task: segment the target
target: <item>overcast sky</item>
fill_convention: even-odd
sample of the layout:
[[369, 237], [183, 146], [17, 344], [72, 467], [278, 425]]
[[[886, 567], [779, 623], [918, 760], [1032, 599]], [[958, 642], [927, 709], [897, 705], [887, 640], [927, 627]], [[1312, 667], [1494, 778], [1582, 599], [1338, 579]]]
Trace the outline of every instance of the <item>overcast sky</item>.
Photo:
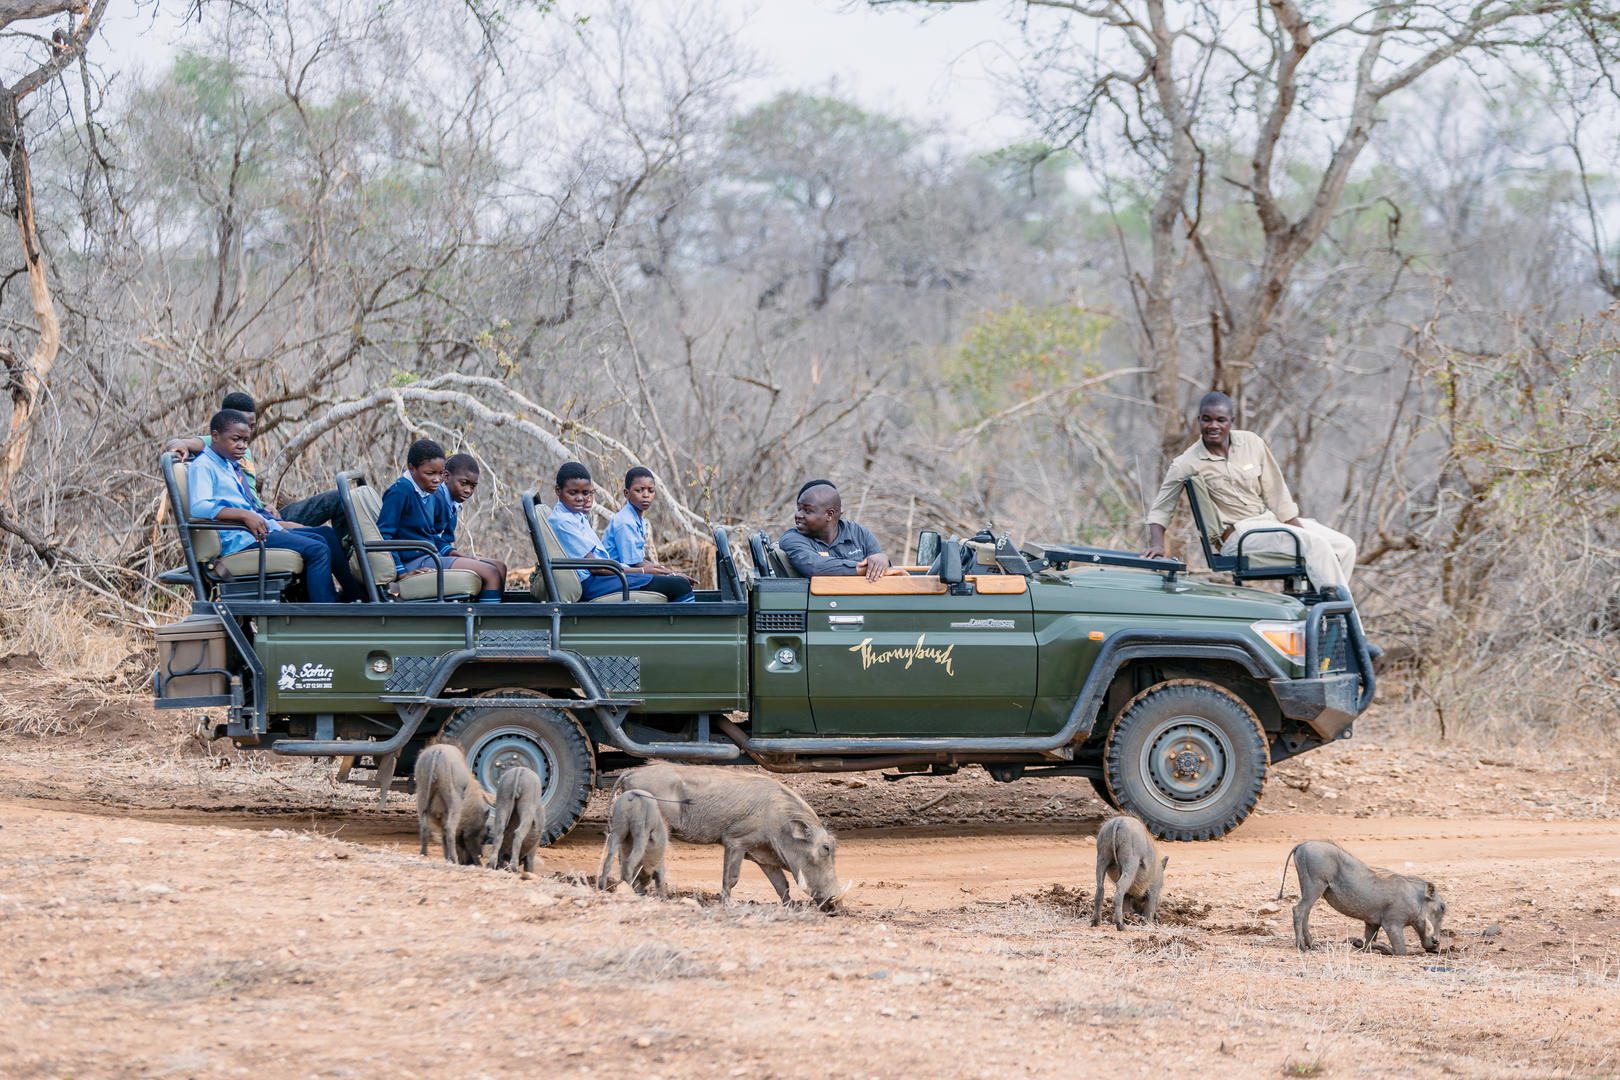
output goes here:
[[[992, 80], [986, 69], [1018, 43], [1018, 32], [1002, 3], [973, 4], [924, 16], [921, 9], [903, 5], [878, 11], [847, 0], [711, 0], [718, 12], [741, 28], [741, 42], [759, 57], [770, 74], [748, 89], [748, 97], [762, 99], [784, 88], [822, 90], [831, 85], [867, 107], [942, 124], [967, 146], [990, 147], [1016, 140], [1026, 130], [1021, 111]], [[177, 18], [174, 10], [132, 10], [132, 5], [114, 4], [103, 25], [109, 48], [108, 71], [156, 70], [164, 66], [196, 25]], [[599, 8], [602, 0], [562, 0], [558, 7], [570, 14]]]
[[1026, 128], [1020, 109], [987, 73], [1020, 38], [1002, 3], [972, 4], [924, 16], [919, 8], [900, 6], [878, 10], [838, 0], [720, 0], [720, 10], [734, 13], [743, 27], [742, 39], [775, 71], [773, 82], [786, 87], [817, 89], [835, 78], [843, 91], [869, 107], [947, 123], [957, 136], [974, 145], [996, 145], [1015, 140]]

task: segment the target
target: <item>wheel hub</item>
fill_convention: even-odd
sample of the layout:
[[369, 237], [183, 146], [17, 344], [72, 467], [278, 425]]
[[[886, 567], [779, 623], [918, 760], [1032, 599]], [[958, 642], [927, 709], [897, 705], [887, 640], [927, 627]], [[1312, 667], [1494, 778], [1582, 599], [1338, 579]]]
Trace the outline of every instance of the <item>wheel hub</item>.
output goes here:
[[1222, 733], [1199, 717], [1181, 715], [1161, 724], [1148, 740], [1142, 763], [1145, 777], [1161, 800], [1180, 809], [1189, 809], [1217, 795], [1228, 784], [1232, 751]]
[[505, 729], [492, 732], [473, 753], [473, 769], [488, 789], [493, 791], [504, 774], [512, 768], [527, 767], [535, 771], [539, 779], [544, 801], [550, 801], [555, 783], [555, 767], [546, 748], [537, 743], [527, 732], [519, 729]]

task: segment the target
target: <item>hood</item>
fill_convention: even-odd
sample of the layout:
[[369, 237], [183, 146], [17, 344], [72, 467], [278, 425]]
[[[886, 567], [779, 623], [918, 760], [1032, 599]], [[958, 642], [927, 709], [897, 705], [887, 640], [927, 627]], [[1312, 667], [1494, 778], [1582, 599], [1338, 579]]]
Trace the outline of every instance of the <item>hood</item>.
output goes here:
[[1299, 601], [1284, 594], [1178, 578], [1174, 586], [1167, 588], [1163, 576], [1151, 571], [1110, 568], [1078, 568], [1060, 573], [1044, 572], [1031, 581], [1032, 600], [1035, 611], [1171, 617], [1293, 621], [1305, 618], [1305, 606]]

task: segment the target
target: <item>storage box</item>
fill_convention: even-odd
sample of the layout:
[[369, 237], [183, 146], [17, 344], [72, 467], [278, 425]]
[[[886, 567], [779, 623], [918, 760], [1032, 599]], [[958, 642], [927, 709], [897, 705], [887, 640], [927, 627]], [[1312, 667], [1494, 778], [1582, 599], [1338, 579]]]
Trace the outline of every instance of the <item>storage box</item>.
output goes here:
[[219, 697], [229, 694], [228, 678], [224, 672], [226, 654], [226, 635], [222, 620], [216, 615], [194, 614], [178, 622], [159, 627], [157, 631], [157, 651], [161, 698]]

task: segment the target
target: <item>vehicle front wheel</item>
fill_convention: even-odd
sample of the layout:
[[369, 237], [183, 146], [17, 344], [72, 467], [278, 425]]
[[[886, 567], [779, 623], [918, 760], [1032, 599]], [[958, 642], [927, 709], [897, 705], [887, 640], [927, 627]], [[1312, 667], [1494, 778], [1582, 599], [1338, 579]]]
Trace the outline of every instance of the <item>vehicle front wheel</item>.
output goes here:
[[[442, 737], [460, 744], [478, 781], [493, 794], [504, 771], [522, 765], [534, 770], [540, 778], [544, 816], [541, 845], [550, 845], [568, 834], [582, 816], [595, 780], [595, 758], [583, 727], [570, 713], [555, 709], [538, 709], [470, 704], [456, 711], [443, 728]], [[520, 696], [521, 690], [496, 691], [501, 696]]]
[[1179, 841], [1208, 840], [1223, 836], [1245, 820], [1259, 800], [1269, 766], [1268, 740], [1258, 719], [1242, 700], [1215, 684], [1196, 680], [1173, 680], [1148, 688], [1126, 705], [1110, 727], [1105, 744], [1105, 781], [1115, 807], [1139, 817], [1157, 838]]

